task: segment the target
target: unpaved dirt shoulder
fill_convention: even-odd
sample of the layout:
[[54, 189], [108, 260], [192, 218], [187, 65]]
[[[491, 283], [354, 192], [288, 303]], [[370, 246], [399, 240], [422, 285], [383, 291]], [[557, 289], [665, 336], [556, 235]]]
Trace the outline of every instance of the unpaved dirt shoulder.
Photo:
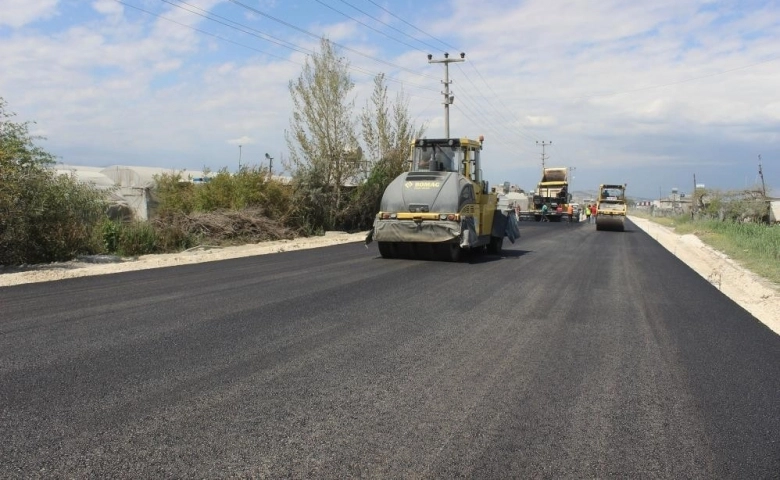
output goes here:
[[698, 237], [692, 234], [681, 235], [676, 233], [671, 229], [646, 219], [635, 217], [629, 217], [632, 222], [647, 233], [660, 244], [742, 307], [775, 332], [780, 334], [780, 287], [742, 267], [724, 254], [703, 243]]

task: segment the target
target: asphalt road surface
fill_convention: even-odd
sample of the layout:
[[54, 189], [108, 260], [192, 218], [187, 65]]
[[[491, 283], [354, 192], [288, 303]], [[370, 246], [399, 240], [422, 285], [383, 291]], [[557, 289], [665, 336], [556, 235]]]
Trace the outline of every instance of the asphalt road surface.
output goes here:
[[487, 255], [453, 263], [379, 259], [375, 245], [352, 244], [202, 264], [0, 288], [0, 478], [67, 477], [134, 478], [188, 477], [433, 478], [777, 478], [780, 473], [780, 338], [630, 223], [627, 233], [597, 232], [594, 225], [522, 222], [523, 237], [500, 256]]

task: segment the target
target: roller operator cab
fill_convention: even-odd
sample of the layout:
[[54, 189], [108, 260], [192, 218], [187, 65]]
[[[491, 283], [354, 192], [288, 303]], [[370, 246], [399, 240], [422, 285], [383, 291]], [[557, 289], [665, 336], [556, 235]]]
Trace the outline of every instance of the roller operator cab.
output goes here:
[[464, 251], [481, 249], [493, 253], [500, 253], [504, 236], [509, 237], [512, 242], [520, 236], [514, 211], [503, 211], [498, 208], [497, 195], [489, 190], [488, 182], [482, 178], [481, 159], [483, 136], [478, 141], [465, 138], [455, 139], [418, 139], [413, 142], [410, 169], [393, 180], [385, 190], [380, 204], [380, 208], [366, 242], [377, 241], [380, 254], [385, 258], [409, 258], [458, 261]]
[[625, 194], [626, 185], [612, 184], [602, 184], [599, 188], [599, 192], [597, 204], [596, 226], [597, 230], [605, 230], [624, 231], [625, 227], [625, 220], [627, 212], [627, 204]]

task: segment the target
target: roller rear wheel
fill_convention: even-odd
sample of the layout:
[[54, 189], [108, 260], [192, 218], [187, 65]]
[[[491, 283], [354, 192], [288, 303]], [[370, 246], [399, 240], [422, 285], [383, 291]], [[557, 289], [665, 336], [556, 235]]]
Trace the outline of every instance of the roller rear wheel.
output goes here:
[[391, 242], [378, 242], [378, 247], [380, 254], [384, 258], [394, 258], [393, 251], [393, 246]]
[[457, 243], [447, 243], [439, 246], [440, 250], [440, 258], [445, 261], [454, 262], [458, 262], [461, 260], [463, 251]]

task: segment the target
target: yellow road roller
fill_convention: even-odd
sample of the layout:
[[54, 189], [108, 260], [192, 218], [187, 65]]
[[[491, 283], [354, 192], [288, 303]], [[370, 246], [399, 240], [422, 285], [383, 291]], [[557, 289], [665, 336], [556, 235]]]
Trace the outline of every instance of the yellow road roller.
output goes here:
[[625, 227], [625, 220], [627, 212], [627, 206], [625, 194], [626, 185], [614, 184], [602, 184], [599, 188], [599, 193], [597, 203], [596, 230], [600, 230], [624, 231]]

